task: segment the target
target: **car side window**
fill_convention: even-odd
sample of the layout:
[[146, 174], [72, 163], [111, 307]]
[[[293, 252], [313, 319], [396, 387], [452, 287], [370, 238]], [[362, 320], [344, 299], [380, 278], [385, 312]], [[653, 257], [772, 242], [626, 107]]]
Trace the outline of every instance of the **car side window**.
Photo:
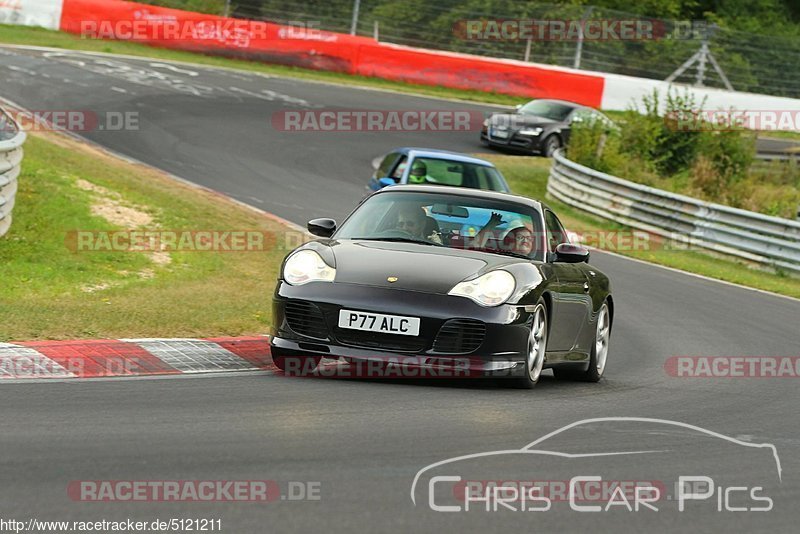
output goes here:
[[376, 179], [378, 179], [389, 176], [389, 173], [393, 164], [397, 160], [398, 154], [396, 153], [391, 153], [386, 156], [383, 159], [376, 170], [373, 176]]
[[556, 247], [560, 244], [565, 243], [569, 243], [568, 235], [563, 226], [553, 212], [546, 210], [545, 213], [545, 220], [548, 248], [549, 252], [555, 252]]
[[591, 110], [585, 109], [579, 109], [572, 113], [570, 118], [570, 122], [573, 123], [581, 122], [584, 123], [592, 123], [596, 118]]
[[399, 182], [407, 165], [408, 157], [404, 155], [400, 158], [394, 172], [389, 176]]

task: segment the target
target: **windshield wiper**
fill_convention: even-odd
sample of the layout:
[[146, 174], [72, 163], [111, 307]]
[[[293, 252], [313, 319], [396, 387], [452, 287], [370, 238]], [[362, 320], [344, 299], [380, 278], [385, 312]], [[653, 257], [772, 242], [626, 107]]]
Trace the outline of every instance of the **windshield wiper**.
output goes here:
[[420, 244], [434, 246], [445, 246], [442, 244], [433, 242], [425, 240], [420, 240], [411, 238], [401, 237], [358, 237], [350, 239], [356, 240], [375, 241], [396, 242], [400, 242]]
[[503, 250], [488, 248], [479, 247], [477, 248], [473, 248], [467, 249], [477, 251], [510, 256], [524, 259], [528, 260], [532, 259], [529, 256], [515, 252], [511, 251]]

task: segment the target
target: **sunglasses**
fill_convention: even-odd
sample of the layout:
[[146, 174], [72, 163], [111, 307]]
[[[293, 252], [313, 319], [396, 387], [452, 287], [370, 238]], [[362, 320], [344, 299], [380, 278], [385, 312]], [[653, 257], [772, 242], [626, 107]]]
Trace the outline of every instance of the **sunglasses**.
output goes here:
[[409, 221], [398, 221], [397, 226], [400, 228], [404, 228], [404, 227], [408, 228], [412, 228], [417, 226], [417, 222], [412, 220], [407, 220]]

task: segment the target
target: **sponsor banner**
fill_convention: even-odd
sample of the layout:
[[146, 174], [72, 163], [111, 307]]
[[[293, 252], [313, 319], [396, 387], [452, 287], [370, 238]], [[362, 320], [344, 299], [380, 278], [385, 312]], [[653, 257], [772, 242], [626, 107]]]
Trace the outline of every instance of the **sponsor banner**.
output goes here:
[[322, 31], [314, 24], [281, 25], [256, 21], [240, 21], [155, 6], [112, 0], [64, 0], [60, 26], [62, 30], [92, 38], [129, 39], [161, 47], [204, 52], [314, 69], [355, 74], [436, 86], [489, 91], [534, 98], [558, 97], [597, 107], [602, 100], [603, 80], [601, 76], [552, 67], [539, 66], [512, 60], [503, 60], [405, 47], [381, 43], [369, 38]]
[[29, 26], [39, 26], [55, 30], [59, 29], [62, 9], [62, 0], [0, 0], [0, 24], [11, 24]]
[[233, 19], [149, 5], [111, 0], [64, 0], [60, 29], [90, 38], [133, 40], [162, 47], [215, 53], [322, 70], [353, 72], [358, 43], [373, 41], [369, 39], [318, 30], [315, 26], [305, 23], [296, 27], [259, 21]]

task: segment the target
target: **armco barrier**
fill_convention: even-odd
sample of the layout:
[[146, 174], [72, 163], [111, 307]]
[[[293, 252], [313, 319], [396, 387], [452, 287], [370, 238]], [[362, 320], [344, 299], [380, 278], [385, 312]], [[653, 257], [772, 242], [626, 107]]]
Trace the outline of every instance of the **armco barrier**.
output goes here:
[[22, 146], [26, 138], [26, 134], [17, 126], [13, 120], [0, 109], [0, 237], [8, 231], [12, 221], [12, 210], [14, 206], [17, 187], [17, 179], [20, 173], [20, 166], [23, 156], [23, 150]]
[[776, 268], [800, 274], [800, 222], [765, 215], [702, 201], [624, 180], [570, 161], [560, 149], [554, 157], [547, 188], [550, 195], [569, 205], [619, 223], [671, 239], [681, 239], [689, 244]]

